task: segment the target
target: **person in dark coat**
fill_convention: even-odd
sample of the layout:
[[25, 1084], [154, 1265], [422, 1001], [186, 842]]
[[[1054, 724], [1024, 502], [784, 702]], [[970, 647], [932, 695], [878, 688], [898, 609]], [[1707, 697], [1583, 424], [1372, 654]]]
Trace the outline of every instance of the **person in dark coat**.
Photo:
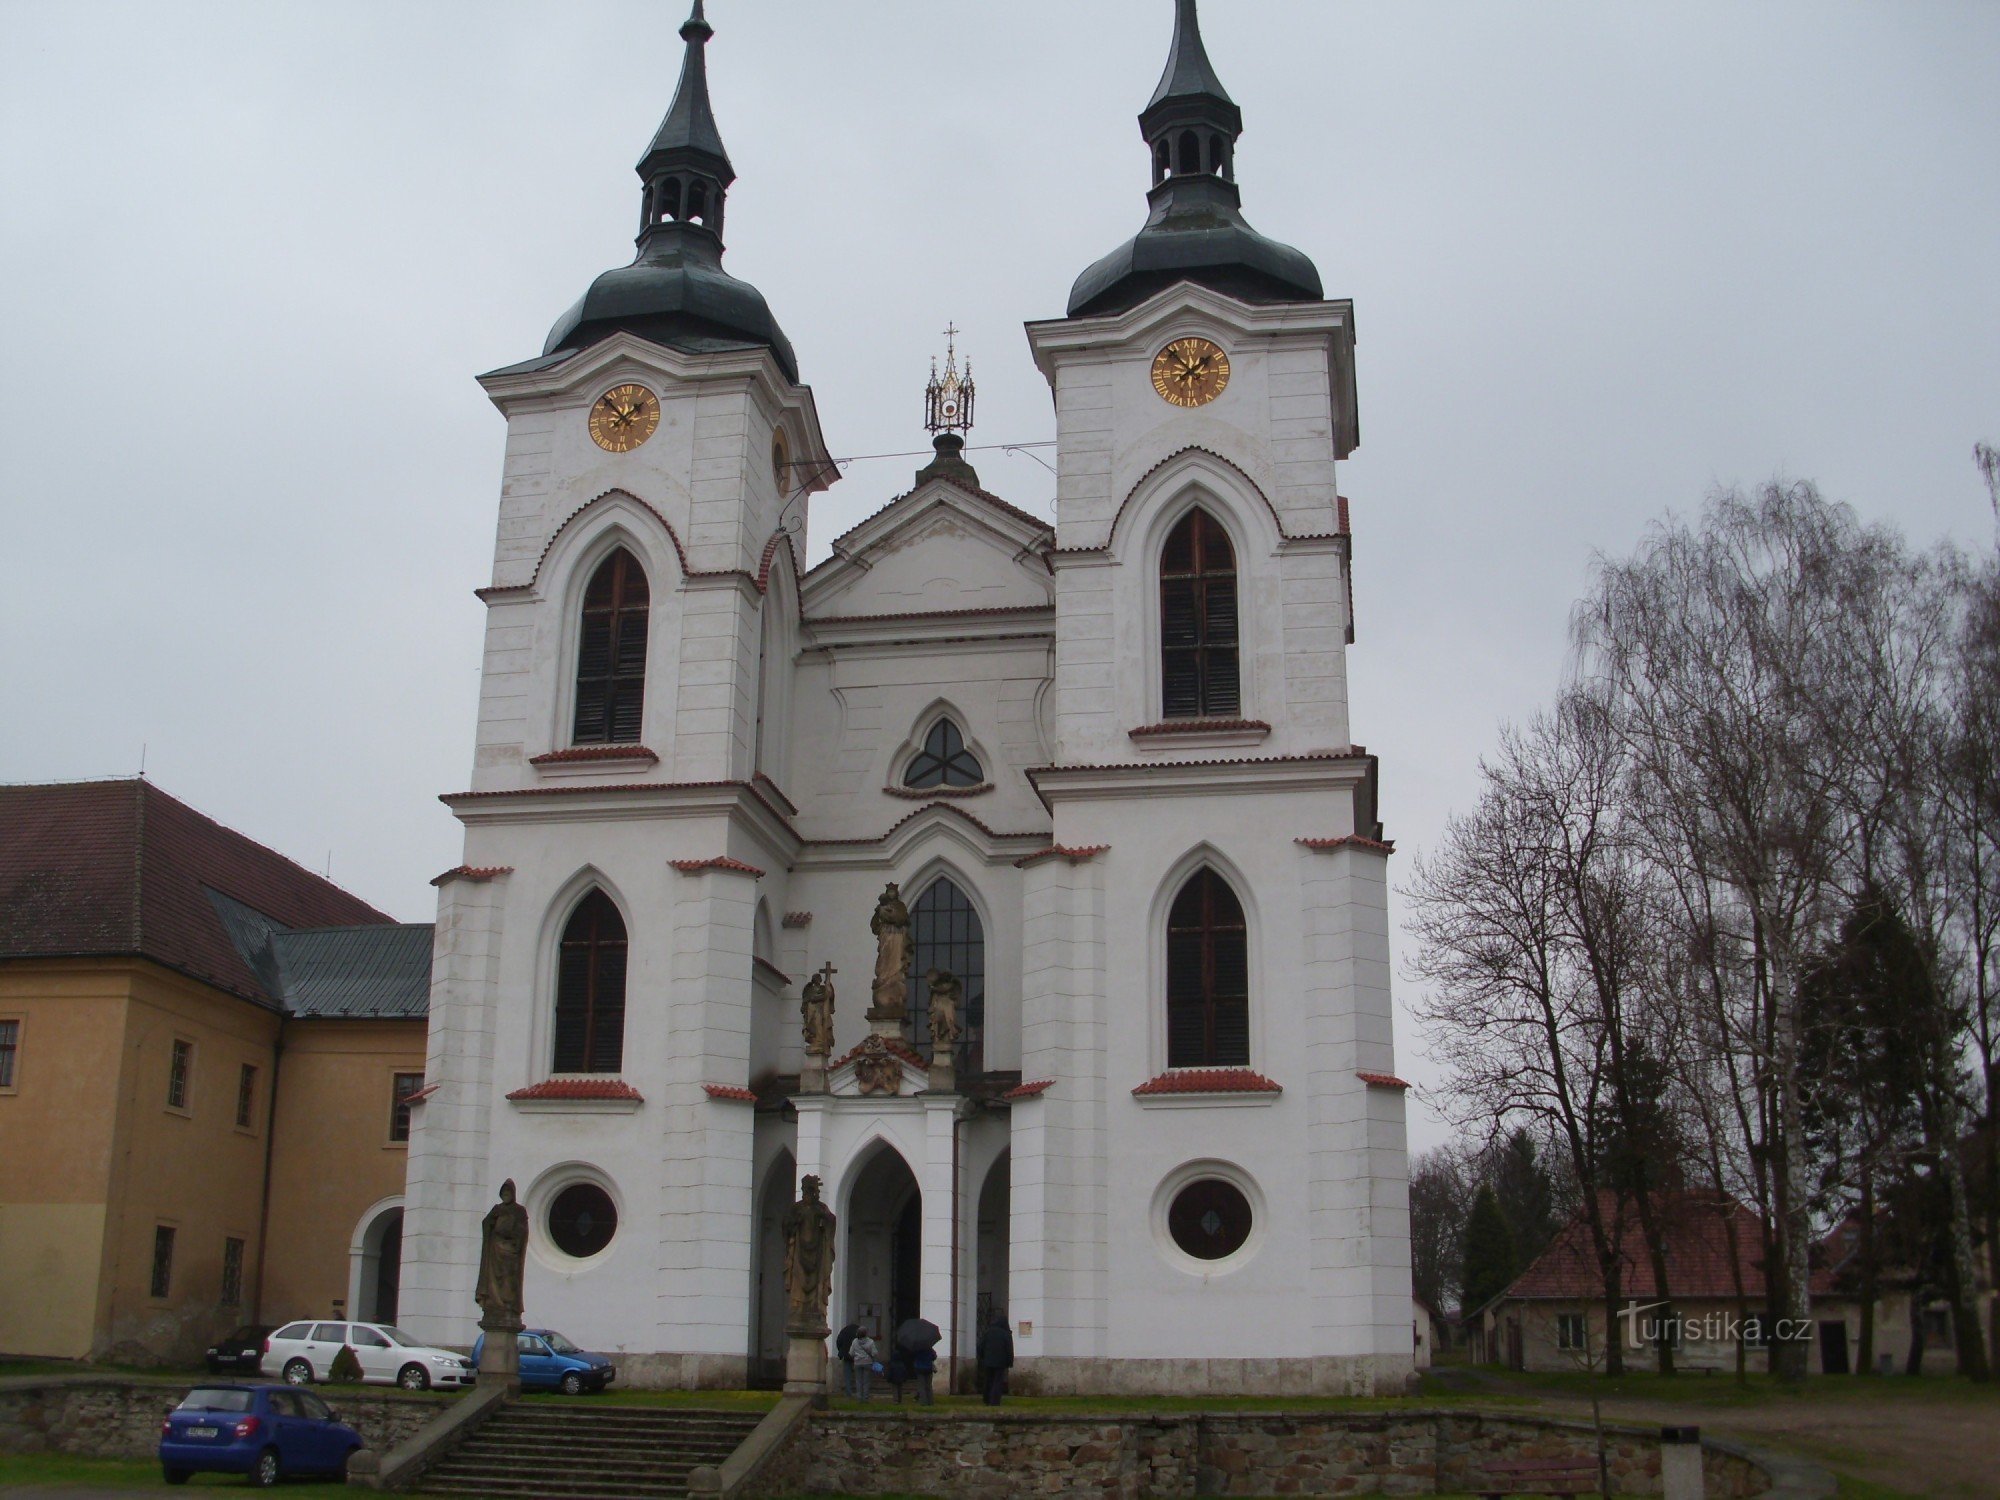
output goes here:
[[925, 1346], [912, 1351], [909, 1357], [911, 1370], [914, 1374], [917, 1385], [917, 1402], [928, 1405], [934, 1404], [933, 1380], [937, 1359], [935, 1347]]
[[989, 1325], [981, 1334], [977, 1343], [976, 1358], [983, 1377], [985, 1404], [1000, 1405], [1005, 1388], [1006, 1372], [1014, 1362], [1013, 1338], [1003, 1311], [996, 1310]]
[[912, 1376], [907, 1353], [900, 1349], [894, 1349], [884, 1367], [884, 1378], [892, 1388], [895, 1402], [900, 1405], [904, 1397], [904, 1388]]
[[835, 1339], [835, 1354], [843, 1367], [842, 1378], [843, 1395], [850, 1396], [856, 1395], [856, 1380], [852, 1349], [853, 1341], [862, 1330], [858, 1321], [851, 1321], [840, 1329]]

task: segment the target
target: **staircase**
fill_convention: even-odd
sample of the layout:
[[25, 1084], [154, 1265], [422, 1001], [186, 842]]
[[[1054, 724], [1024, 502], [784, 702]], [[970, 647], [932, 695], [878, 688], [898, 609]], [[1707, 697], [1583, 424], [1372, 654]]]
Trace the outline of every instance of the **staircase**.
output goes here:
[[760, 1412], [653, 1409], [531, 1400], [508, 1403], [416, 1481], [416, 1488], [424, 1493], [510, 1497], [533, 1500], [678, 1500], [686, 1495], [689, 1471], [700, 1465], [720, 1465], [760, 1421]]

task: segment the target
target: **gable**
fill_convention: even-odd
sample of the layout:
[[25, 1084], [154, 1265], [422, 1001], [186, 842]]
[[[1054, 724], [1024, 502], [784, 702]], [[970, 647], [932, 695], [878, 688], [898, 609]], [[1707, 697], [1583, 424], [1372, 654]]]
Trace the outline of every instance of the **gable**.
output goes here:
[[895, 502], [836, 541], [835, 556], [808, 574], [804, 592], [807, 617], [895, 615], [944, 611], [1044, 608], [1053, 602], [1052, 580], [1042, 554], [1051, 534], [1045, 525], [1007, 506], [936, 481]]

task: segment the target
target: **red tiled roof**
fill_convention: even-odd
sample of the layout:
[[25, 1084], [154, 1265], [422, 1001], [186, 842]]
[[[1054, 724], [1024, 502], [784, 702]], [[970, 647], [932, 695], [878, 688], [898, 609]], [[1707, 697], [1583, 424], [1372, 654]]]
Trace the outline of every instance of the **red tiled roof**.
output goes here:
[[433, 1082], [404, 1097], [402, 1101], [405, 1104], [415, 1104], [425, 1100], [437, 1093], [441, 1085]]
[[1345, 847], [1352, 847], [1387, 854], [1393, 853], [1395, 849], [1394, 841], [1381, 841], [1350, 834], [1326, 838], [1298, 837], [1295, 842], [1305, 847], [1318, 851], [1329, 851]]
[[918, 621], [987, 616], [1002, 617], [1051, 612], [1054, 606], [1052, 602], [1028, 605], [970, 607], [949, 609], [842, 615], [809, 616], [804, 620], [808, 626], [841, 625], [890, 621]]
[[1402, 1090], [1406, 1090], [1412, 1085], [1394, 1075], [1364, 1071], [1358, 1071], [1355, 1075], [1367, 1085]]
[[[1665, 1229], [1668, 1289], [1675, 1298], [1734, 1298], [1738, 1291], [1729, 1251], [1729, 1223], [1734, 1222], [1744, 1296], [1759, 1300], [1765, 1296], [1763, 1231], [1758, 1216], [1748, 1207], [1720, 1194], [1666, 1191], [1653, 1197]], [[1507, 1289], [1503, 1297], [1565, 1299], [1602, 1297], [1603, 1282], [1588, 1221], [1580, 1212], [1559, 1231], [1554, 1241]], [[1628, 1201], [1619, 1224], [1615, 1196], [1606, 1190], [1599, 1195], [1600, 1211], [1608, 1230], [1617, 1223], [1623, 1294], [1641, 1300], [1659, 1296], [1637, 1206]], [[1811, 1278], [1811, 1291], [1819, 1296], [1831, 1291], [1831, 1273], [1816, 1267]]]
[[1287, 755], [1246, 756], [1168, 761], [1061, 763], [1029, 768], [1025, 773], [1032, 783], [1038, 775], [1057, 772], [1138, 771], [1144, 772], [1179, 771], [1194, 767], [1254, 764], [1287, 764], [1352, 760], [1367, 758], [1359, 746], [1339, 751], [1321, 751]]
[[557, 1078], [510, 1092], [505, 1097], [514, 1101], [552, 1100], [626, 1100], [643, 1102], [643, 1097], [634, 1087], [620, 1079], [608, 1078]]
[[487, 881], [513, 872], [513, 867], [496, 866], [492, 867], [476, 867], [461, 865], [447, 870], [431, 880], [432, 886], [440, 886], [451, 879], [467, 879], [477, 881]]
[[941, 799], [927, 802], [900, 819], [881, 834], [870, 837], [806, 839], [802, 842], [815, 846], [865, 846], [883, 843], [905, 825], [935, 808], [953, 813], [967, 821], [989, 838], [999, 840], [1047, 837], [1046, 833], [1036, 831], [1024, 832], [1001, 832], [992, 829], [979, 819], [955, 804]]
[[767, 972], [781, 986], [789, 986], [792, 982], [789, 976], [774, 963], [761, 956], [753, 956], [753, 968]]
[[[919, 1068], [929, 1067], [928, 1060], [906, 1043], [892, 1038], [884, 1038], [885, 1049], [890, 1053]], [[829, 1069], [837, 1068], [852, 1061], [861, 1054], [866, 1044], [865, 1040], [839, 1058], [827, 1065]]]
[[798, 814], [799, 809], [768, 774], [762, 771], [757, 771], [752, 778], [753, 783], [759, 783], [782, 803], [787, 813], [794, 816]]
[[1259, 1093], [1274, 1094], [1282, 1092], [1281, 1085], [1248, 1068], [1171, 1069], [1135, 1087], [1131, 1092], [1136, 1096], [1219, 1093]]
[[634, 794], [692, 790], [739, 789], [767, 808], [786, 827], [790, 827], [790, 817], [779, 808], [752, 782], [733, 780], [624, 783], [612, 784], [551, 785], [483, 790], [470, 790], [439, 795], [438, 800], [448, 805], [462, 801], [573, 795], [598, 796], [609, 794]]
[[1089, 860], [1100, 853], [1108, 851], [1111, 846], [1107, 844], [1088, 846], [1065, 846], [1053, 844], [1014, 861], [1017, 868], [1025, 868], [1052, 858], [1063, 858], [1073, 865]]
[[812, 923], [813, 914], [809, 911], [790, 911], [783, 914], [781, 921], [781, 926], [789, 929], [806, 927]]
[[1338, 519], [1338, 530], [1340, 534], [1347, 535], [1351, 533], [1349, 503], [1348, 497], [1341, 495], [1337, 497]]
[[703, 1087], [708, 1096], [714, 1099], [738, 1102], [756, 1102], [757, 1096], [754, 1091], [746, 1087], [712, 1083], [704, 1083]]
[[1195, 734], [1240, 731], [1262, 731], [1268, 733], [1271, 727], [1268, 722], [1239, 718], [1193, 718], [1157, 722], [1128, 730], [1128, 737], [1168, 736], [1179, 734]]
[[637, 744], [620, 744], [569, 747], [531, 757], [528, 764], [537, 765], [600, 761], [658, 761], [658, 755], [645, 746]]
[[393, 919], [293, 861], [197, 812], [143, 779], [0, 787], [0, 957], [141, 956], [248, 999], [274, 1002], [246, 963], [205, 892], [212, 889], [286, 927], [298, 929], [389, 924]]
[[1000, 1097], [1004, 1100], [1013, 1100], [1039, 1096], [1053, 1086], [1056, 1080], [1046, 1079], [1032, 1082], [1024, 1082], [1005, 1091]]
[[731, 857], [716, 856], [700, 860], [683, 860], [669, 861], [673, 868], [685, 874], [693, 874], [711, 870], [720, 870], [746, 874], [760, 879], [766, 874], [763, 870]]

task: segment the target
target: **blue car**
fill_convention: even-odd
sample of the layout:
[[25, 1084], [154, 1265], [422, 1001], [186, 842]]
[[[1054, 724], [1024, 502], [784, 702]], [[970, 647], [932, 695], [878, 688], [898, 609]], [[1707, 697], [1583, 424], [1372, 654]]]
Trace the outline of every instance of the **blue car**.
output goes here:
[[[616, 1365], [606, 1356], [581, 1350], [560, 1333], [550, 1329], [526, 1329], [517, 1334], [520, 1380], [523, 1390], [558, 1390], [569, 1395], [602, 1390], [616, 1378]], [[471, 1359], [474, 1368], [478, 1368], [484, 1335], [473, 1346]]]
[[326, 1403], [312, 1392], [281, 1385], [208, 1384], [194, 1387], [163, 1423], [158, 1455], [166, 1482], [181, 1485], [195, 1472], [243, 1473], [253, 1486], [268, 1487], [283, 1477], [313, 1474], [343, 1476], [349, 1456], [363, 1444], [357, 1430], [337, 1420]]

